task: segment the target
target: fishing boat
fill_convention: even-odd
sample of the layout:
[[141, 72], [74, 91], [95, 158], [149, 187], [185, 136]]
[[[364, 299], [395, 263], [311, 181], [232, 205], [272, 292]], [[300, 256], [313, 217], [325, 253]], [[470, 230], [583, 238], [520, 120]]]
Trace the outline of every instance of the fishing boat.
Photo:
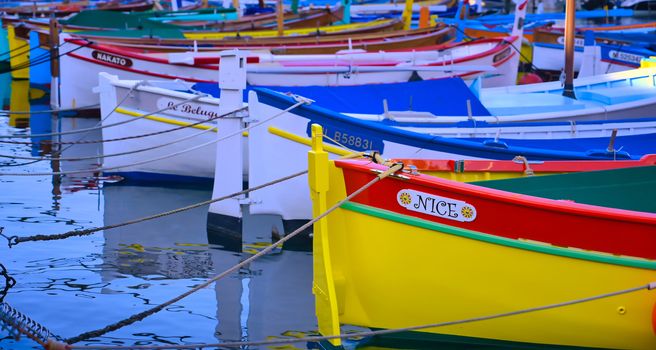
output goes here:
[[113, 1], [103, 2], [97, 1], [63, 2], [6, 2], [0, 8], [0, 12], [13, 15], [38, 17], [36, 16], [52, 16], [61, 17], [80, 12], [85, 9], [94, 8], [111, 11], [142, 11], [152, 9], [154, 3], [150, 0], [134, 0], [132, 1]]
[[[656, 55], [655, 47], [652, 47], [655, 33], [654, 27], [645, 27], [646, 32], [606, 32], [594, 31], [586, 32], [585, 36], [579, 36], [575, 39], [574, 70], [579, 71], [586, 69], [585, 65], [592, 65], [596, 66], [594, 70], [601, 73], [617, 72], [640, 67], [641, 60]], [[533, 46], [533, 65], [541, 71], [555, 71], [559, 72], [565, 67], [560, 59], [564, 54], [564, 37], [562, 32], [545, 29], [536, 31]], [[585, 51], [586, 46], [598, 50], [591, 62], [584, 63]], [[656, 23], [649, 23], [653, 26]]]
[[[309, 144], [308, 133], [310, 124], [317, 123], [325, 126], [326, 137], [334, 146], [332, 150], [335, 157], [352, 152], [378, 150], [384, 157], [395, 158], [419, 157], [427, 159], [512, 159], [520, 154], [530, 160], [551, 160], [636, 159], [647, 153], [653, 153], [654, 140], [642, 139], [655, 137], [655, 133], [632, 134], [640, 130], [629, 126], [648, 125], [647, 119], [624, 121], [569, 122], [488, 124], [477, 122], [478, 117], [473, 117], [469, 122], [453, 124], [445, 127], [433, 124], [421, 118], [373, 119], [365, 119], [361, 114], [354, 118], [313, 105], [302, 105], [251, 130], [248, 142], [248, 171], [249, 187], [258, 186], [303, 168], [302, 157]], [[304, 180], [300, 177], [281, 184], [275, 189], [264, 188], [248, 198], [254, 203], [250, 208], [251, 214], [272, 214], [281, 216], [289, 232], [303, 224], [310, 216], [307, 204], [308, 194], [301, 191]], [[265, 119], [297, 104], [300, 100], [286, 95], [261, 89], [249, 94], [249, 113]], [[210, 206], [210, 216], [220, 222], [231, 220], [221, 214], [221, 209]], [[589, 127], [590, 133], [577, 134], [578, 127]], [[284, 199], [279, 196], [281, 189], [287, 194]], [[221, 186], [220, 182], [215, 179], [215, 186]], [[280, 154], [285, 154], [285, 158], [276, 157]], [[623, 134], [629, 137], [618, 138]]]
[[[188, 52], [182, 53], [151, 53], [117, 46], [98, 44], [62, 35], [62, 45], [66, 45], [60, 60], [61, 74], [60, 83], [52, 86], [59, 86], [60, 93], [53, 101], [62, 108], [68, 108], [76, 106], [89, 106], [98, 103], [98, 97], [91, 90], [97, 83], [97, 74], [104, 71], [129, 79], [151, 79], [155, 78], [178, 79], [194, 82], [216, 83], [218, 74], [219, 52], [209, 53]], [[363, 53], [359, 51], [327, 56], [300, 55], [296, 56], [282, 56], [264, 52], [251, 52], [249, 60], [251, 71], [249, 79], [250, 84], [271, 86], [282, 85], [346, 85], [408, 81], [415, 70], [452, 71], [474, 74], [471, 69], [445, 66], [444, 61], [454, 56], [445, 56], [437, 50], [414, 53], [410, 51], [395, 53]], [[416, 57], [424, 57], [429, 64], [416, 66], [405, 64]], [[512, 61], [506, 59], [495, 64], [500, 67], [504, 67], [504, 71], [513, 71], [509, 67]], [[488, 50], [487, 60], [491, 60], [495, 53], [503, 44]], [[292, 79], [285, 80], [280, 79], [281, 74], [294, 74]], [[467, 50], [457, 46], [451, 51], [462, 52]], [[88, 74], [81, 76], [76, 73], [83, 68]], [[445, 29], [439, 36], [449, 35], [450, 30]], [[475, 69], [479, 71], [488, 68], [477, 65]], [[441, 63], [436, 67], [428, 66], [433, 62]], [[468, 62], [463, 61], [466, 67]]]
[[[656, 267], [654, 256], [641, 246], [653, 246], [656, 214], [615, 209], [563, 200], [553, 200], [513, 194], [426, 176], [397, 172], [344, 203], [339, 202], [387, 169], [366, 161], [330, 161], [321, 146], [323, 132], [314, 126], [313, 149], [309, 156], [310, 185], [315, 218], [336, 204], [339, 208], [316, 223], [314, 229], [314, 290], [319, 331], [324, 336], [342, 336], [341, 324], [389, 330], [417, 327], [396, 336], [426, 339], [439, 342], [521, 347], [558, 346], [628, 349], [650, 349], [656, 346], [653, 327], [656, 321], [653, 316]], [[612, 225], [642, 225], [646, 236], [628, 240], [624, 234], [633, 230], [611, 230]], [[656, 167], [628, 169], [642, 181], [652, 178]], [[499, 228], [498, 233], [509, 233], [502, 226], [518, 228], [524, 224], [522, 234], [506, 235], [481, 230], [485, 228]], [[629, 291], [597, 299], [593, 297], [624, 290]], [[331, 339], [332, 346], [342, 345], [341, 339]], [[495, 221], [490, 227], [481, 223], [488, 220]], [[532, 235], [544, 228], [546, 235]], [[612, 186], [622, 187], [613, 177]], [[599, 180], [609, 178], [598, 172]], [[477, 201], [484, 198], [490, 206]], [[529, 211], [538, 217], [524, 215]], [[605, 196], [610, 202], [615, 196]], [[606, 239], [598, 239], [600, 232]]]
[[[326, 125], [328, 137], [335, 141], [335, 156], [349, 152], [340, 147], [358, 151], [380, 150], [385, 157], [420, 157], [428, 159], [464, 158], [511, 159], [520, 154], [531, 160], [576, 159], [639, 159], [643, 154], [653, 153], [655, 120], [648, 118], [624, 121], [517, 123], [518, 119], [511, 123], [489, 116], [489, 112], [476, 98], [460, 79], [413, 82], [398, 86], [380, 85], [367, 87], [369, 96], [379, 101], [360, 99], [361, 104], [348, 103], [352, 117], [313, 105], [299, 106], [289, 113], [283, 111], [305, 100], [265, 89], [249, 92], [249, 114], [258, 118], [249, 121], [263, 121], [248, 132], [248, 151], [241, 150], [241, 141], [226, 149], [234, 149], [229, 154], [215, 152], [216, 162], [211, 162], [211, 132], [203, 132], [189, 128], [155, 138], [113, 145], [110, 154], [146, 149], [143, 153], [106, 160], [105, 166], [119, 166], [126, 176], [157, 177], [163, 174], [172, 178], [180, 176], [198, 180], [215, 176], [215, 190], [224, 194], [240, 191], [244, 178], [253, 187], [284, 176], [291, 170], [301, 170], [303, 156], [307, 146], [307, 131], [310, 124], [316, 122]], [[126, 136], [146, 134], [202, 121], [218, 114], [222, 105], [225, 112], [242, 107], [243, 91], [246, 87], [246, 65], [223, 70], [228, 74], [239, 74], [237, 80], [244, 79], [243, 86], [234, 93], [239, 102], [230, 108], [217, 98], [204, 97], [189, 103], [186, 114], [179, 111], [163, 111], [154, 115], [148, 115], [175, 102], [196, 97], [187, 83], [173, 91], [153, 86], [137, 86], [137, 81], [121, 83], [114, 77], [101, 84], [101, 112], [107, 123], [138, 118], [130, 128], [109, 127], [103, 130], [105, 139], [119, 139]], [[306, 195], [301, 191], [303, 179], [286, 182], [291, 200], [280, 203], [277, 192], [264, 189], [253, 195], [252, 213], [281, 215], [291, 229], [310, 218]], [[193, 155], [175, 154], [165, 161], [149, 162], [147, 166], [126, 166], [176, 152], [146, 148], [170, 143], [184, 137], [189, 137], [180, 149], [190, 150]], [[227, 127], [216, 124], [195, 125], [208, 130], [217, 125], [219, 130], [239, 130], [243, 127], [240, 117], [216, 122], [231, 124]], [[432, 94], [440, 88], [452, 92], [443, 103], [413, 95], [418, 91]], [[440, 117], [427, 117], [409, 112], [396, 114], [395, 110], [407, 111], [408, 102], [420, 110], [429, 105]], [[241, 217], [239, 207], [230, 209], [230, 215], [224, 215], [223, 208], [211, 207], [209, 211], [223, 221]], [[225, 170], [217, 178], [214, 164], [246, 164]], [[344, 87], [344, 95], [363, 96], [359, 87]], [[322, 101], [338, 101], [336, 97], [324, 91]], [[128, 90], [139, 97], [121, 102]], [[202, 142], [190, 140], [192, 132], [202, 134]], [[380, 116], [370, 114], [372, 106], [381, 110]], [[201, 157], [188, 166], [186, 162], [196, 156]], [[460, 94], [461, 103], [454, 103], [456, 93]], [[202, 146], [210, 151], [192, 152]], [[232, 185], [226, 183], [225, 177], [233, 178]], [[288, 156], [279, 158], [280, 151]], [[302, 88], [307, 92], [317, 88]], [[456, 117], [469, 114], [470, 118]], [[265, 120], [276, 114], [276, 119]]]

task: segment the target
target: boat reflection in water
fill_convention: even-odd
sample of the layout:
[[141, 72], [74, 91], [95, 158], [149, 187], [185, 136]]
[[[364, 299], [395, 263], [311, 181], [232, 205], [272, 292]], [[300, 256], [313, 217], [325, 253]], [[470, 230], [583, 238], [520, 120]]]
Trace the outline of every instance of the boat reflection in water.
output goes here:
[[[214, 336], [218, 342], [231, 341], [261, 340], [296, 335], [316, 330], [313, 296], [311, 292], [312, 258], [309, 252], [280, 251], [261, 258], [235, 273], [215, 283], [213, 297], [201, 291], [165, 310], [200, 315], [215, 322]], [[157, 304], [180, 294], [242, 261], [252, 255], [209, 243], [206, 228], [207, 206], [153, 220], [105, 231], [104, 238], [102, 280], [107, 284], [102, 293], [130, 293], [134, 291], [118, 290], [124, 284], [119, 279], [135, 277], [150, 282], [140, 285], [139, 295], [145, 300], [155, 300]], [[114, 184], [104, 186], [104, 224], [109, 225], [166, 211], [210, 199], [211, 189], [149, 187]], [[194, 320], [193, 325], [184, 325], [174, 312], [159, 319], [171, 319], [173, 327], [162, 326], [162, 330], [178, 329], [180, 333], [196, 332], [188, 335], [196, 339], [212, 333], [207, 322]], [[256, 231], [259, 225], [264, 230], [272, 230], [269, 222], [261, 224], [250, 222], [248, 228]], [[179, 287], [161, 289], [160, 284]], [[213, 340], [204, 338], [209, 343]]]

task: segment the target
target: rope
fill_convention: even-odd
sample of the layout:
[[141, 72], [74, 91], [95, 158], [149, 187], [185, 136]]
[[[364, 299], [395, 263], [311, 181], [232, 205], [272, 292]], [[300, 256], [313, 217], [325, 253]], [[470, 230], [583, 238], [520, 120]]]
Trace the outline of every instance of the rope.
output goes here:
[[37, 110], [39, 111], [16, 111], [4, 110], [0, 110], [0, 116], [4, 116], [2, 114], [10, 115], [11, 114], [18, 114], [31, 115], [38, 114], [53, 113], [69, 111], [74, 111], [92, 109], [97, 109], [101, 104], [94, 104], [92, 105], [84, 106], [80, 107], [63, 109]]
[[[67, 339], [66, 343], [71, 344], [97, 337], [144, 319], [149, 316], [182, 299], [200, 290], [238, 270], [271, 251], [285, 242], [292, 238], [335, 210], [339, 208], [342, 204], [356, 196], [386, 177], [394, 173], [402, 168], [402, 164], [395, 164], [383, 173], [379, 174], [369, 182], [340, 201], [324, 212], [300, 227], [254, 255], [235, 265], [205, 282], [174, 298], [161, 304], [125, 319], [98, 330], [87, 332], [72, 338]], [[307, 170], [297, 174], [305, 174]]]
[[[29, 45], [30, 44], [26, 43], [22, 45], [13, 49], [11, 49], [2, 53], [0, 53], [0, 57], [8, 55], [15, 51], [22, 49]], [[30, 50], [33, 50], [37, 47], [35, 46], [34, 48], [30, 48]], [[10, 56], [7, 58], [11, 58], [16, 56]], [[7, 61], [7, 59], [2, 59], [2, 61]], [[28, 50], [27, 52], [29, 52]]]
[[21, 237], [15, 236], [8, 237], [0, 231], [0, 235], [8, 240], [8, 244], [10, 248], [20, 243], [31, 241], [47, 241], [64, 239], [76, 236], [84, 236], [92, 234], [96, 232], [125, 226], [151, 220], [189, 210], [245, 194], [303, 175], [307, 173], [307, 170], [300, 172], [277, 179], [254, 187], [217, 198], [193, 204], [183, 207], [160, 213], [116, 224], [108, 225], [101, 227], [79, 230], [68, 231], [64, 233], [47, 235], [41, 234]]
[[[6, 62], [10, 60], [11, 59], [30, 52], [38, 48], [39, 48], [38, 44], [37, 46], [30, 47], [29, 49], [16, 54], [11, 56], [7, 57], [7, 59], [2, 59], [2, 61]], [[10, 50], [1, 54], [0, 53], [0, 57], [8, 54], [12, 52], [26, 47], [30, 45], [29, 43], [26, 43], [12, 50]], [[67, 44], [68, 44], [68, 42], [64, 42], [63, 44], [50, 49], [51, 50], [53, 50], [58, 49]]]
[[[155, 149], [167, 146], [187, 140], [198, 136], [202, 134], [217, 130], [217, 127], [209, 129], [203, 130], [198, 133], [183, 137], [169, 142], [154, 146], [135, 150], [110, 154], [106, 154], [82, 157], [62, 157], [58, 158], [52, 157], [51, 158], [45, 157], [35, 157], [19, 156], [0, 154], [0, 158], [4, 158], [28, 160], [35, 160], [35, 162], [47, 160], [52, 161], [77, 161], [93, 159], [101, 159], [124, 155], [133, 154]], [[3, 165], [6, 166], [15, 166], [13, 165]], [[32, 164], [33, 162], [23, 164]], [[62, 153], [61, 151], [56, 153]]]
[[[95, 124], [95, 126], [101, 125], [106, 119], [110, 117], [112, 113], [116, 111], [118, 107], [122, 105], [130, 96], [132, 96], [133, 91], [143, 84], [143, 81], [138, 81], [131, 87], [125, 95], [112, 109], [106, 116], [102, 117], [100, 121]], [[59, 151], [59, 154], [61, 154], [72, 147], [77, 144], [70, 144]], [[80, 141], [84, 139], [89, 134], [87, 133], [80, 136], [76, 141]]]
[[[72, 134], [85, 133], [110, 127], [126, 124], [161, 112], [176, 107], [185, 103], [194, 101], [205, 96], [201, 95], [197, 95], [193, 97], [182, 101], [178, 103], [161, 109], [157, 111], [115, 123], [104, 125], [100, 125], [96, 124], [94, 127], [78, 129], [64, 132], [40, 134], [18, 135], [0, 135], [0, 139], [9, 138], [20, 138], [43, 137], [48, 137]], [[105, 118], [109, 117], [121, 104], [117, 104], [114, 108]], [[210, 119], [200, 121], [192, 125], [196, 125], [212, 120]], [[122, 104], [127, 98], [126, 96], [121, 103]], [[64, 142], [55, 142], [59, 144], [64, 144]], [[110, 142], [101, 140], [100, 142]], [[90, 141], [88, 143], [96, 143]]]
[[[199, 125], [222, 117], [223, 116], [216, 116], [207, 119], [198, 121], [190, 124], [176, 127], [156, 132], [144, 134], [128, 136], [119, 138], [98, 140], [93, 140], [81, 141], [81, 139], [76, 141], [49, 142], [52, 144], [66, 144], [70, 145], [81, 144], [87, 144], [102, 143], [122, 141], [133, 139], [142, 138], [163, 134]], [[144, 115], [136, 118], [144, 118], [161, 112], [168, 109], [189, 101], [183, 101], [179, 103]], [[12, 141], [0, 140], [0, 143], [13, 144], [20, 144], [29, 145], [34, 144], [34, 142], [20, 141]], [[244, 107], [230, 113], [233, 113], [246, 108]], [[199, 98], [203, 96], [198, 96], [195, 98]]]
[[528, 62], [532, 72], [538, 74], [542, 71], [541, 70], [533, 64], [532, 60], [529, 60], [521, 51], [521, 50], [516, 47], [513, 43], [508, 41], [504, 39], [503, 41], [508, 44], [527, 62]]
[[635, 287], [617, 291], [569, 301], [502, 313], [443, 322], [410, 327], [353, 333], [330, 336], [316, 336], [299, 338], [277, 339], [258, 341], [228, 342], [209, 344], [195, 344], [152, 346], [84, 346], [68, 345], [68, 349], [95, 349], [99, 350], [110, 349], [114, 350], [127, 349], [143, 349], [154, 350], [158, 349], [162, 350], [167, 349], [199, 349], [211, 347], [226, 348], [239, 348], [249, 346], [255, 346], [276, 345], [306, 342], [316, 342], [333, 339], [342, 339], [368, 337], [420, 330], [430, 328], [435, 328], [476, 322], [519, 315], [563, 307], [603, 299], [644, 290], [650, 291], [656, 289], [656, 281], [651, 283]]
[[[0, 74], [10, 72], [27, 68], [34, 66], [54, 60], [51, 56], [50, 52], [47, 52], [36, 58], [35, 59], [16, 66], [9, 69], [0, 70]], [[55, 58], [59, 58], [63, 56], [76, 51], [80, 49], [89, 46], [93, 42], [89, 41], [83, 45], [82, 45], [57, 56]], [[62, 44], [60, 47], [64, 45]]]
[[[169, 158], [198, 149], [224, 140], [242, 133], [269, 121], [301, 105], [310, 103], [308, 100], [301, 97], [297, 97], [299, 102], [262, 121], [253, 124], [217, 139], [189, 148], [162, 156], [138, 162], [110, 167], [102, 167], [94, 169], [90, 169], [70, 171], [39, 173], [0, 173], [0, 176], [52, 176], [105, 171], [145, 164]], [[196, 123], [150, 134], [144, 134], [150, 136], [192, 126], [223, 117], [230, 114], [246, 109], [248, 107], [243, 107], [225, 114], [210, 118], [204, 121], [200, 121]], [[144, 135], [121, 138], [119, 139], [125, 139], [143, 137]]]
[[[199, 149], [220, 141], [239, 133], [234, 133], [226, 137], [220, 139], [216, 139], [202, 144], [154, 158], [152, 158], [137, 162], [109, 167], [101, 167], [93, 169], [89, 169], [69, 171], [52, 172], [42, 173], [0, 173], [0, 176], [52, 176], [76, 174], [92, 172], [99, 172], [118, 169], [128, 167], [150, 163], [174, 157], [194, 150]], [[186, 128], [195, 125], [220, 118], [247, 108], [248, 107], [242, 107], [242, 108], [202, 121], [192, 124], [175, 128], [176, 129]], [[160, 134], [172, 130], [165, 130], [165, 131], [153, 133], [147, 136], [152, 136], [152, 134]], [[132, 139], [136, 137], [128, 137]]]

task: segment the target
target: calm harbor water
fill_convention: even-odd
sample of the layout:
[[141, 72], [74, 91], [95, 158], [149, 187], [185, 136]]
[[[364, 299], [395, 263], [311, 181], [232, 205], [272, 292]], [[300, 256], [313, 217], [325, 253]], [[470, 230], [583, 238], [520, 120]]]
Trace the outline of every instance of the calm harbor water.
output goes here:
[[[0, 261], [17, 282], [4, 298], [7, 303], [47, 328], [54, 334], [66, 338], [100, 328], [169, 300], [248, 257], [247, 253], [236, 253], [208, 243], [206, 228], [206, 208], [199, 208], [165, 218], [59, 241], [23, 243], [9, 249], [4, 238], [0, 238]], [[77, 344], [136, 345], [182, 344], [295, 337], [313, 334], [316, 324], [311, 287], [311, 253], [284, 251], [267, 256], [223, 280], [142, 321], [93, 340]], [[117, 223], [207, 200], [211, 197], [211, 188], [137, 187], [97, 179], [92, 172], [65, 176], [0, 176], [0, 224], [6, 235], [26, 236], [36, 234], [50, 234]], [[99, 120], [87, 118], [69, 118], [53, 119], [48, 113], [31, 116], [0, 117], [0, 135], [37, 133], [93, 127]], [[0, 158], [0, 172], [21, 174], [93, 168], [98, 166], [99, 160], [50, 162]], [[1, 87], [4, 109], [26, 110], [30, 94], [32, 109], [47, 109], [47, 97], [37, 88], [29, 89], [27, 82], [12, 82], [5, 78]], [[0, 143], [0, 154], [29, 157], [50, 152], [52, 147]], [[4, 329], [0, 334], [0, 349], [38, 349], [37, 343], [25, 338], [15, 342]], [[63, 153], [63, 157], [93, 156], [102, 152], [100, 144], [69, 147]], [[101, 138], [100, 131], [89, 133], [84, 139], [96, 140]], [[63, 141], [79, 139], [80, 134], [62, 136]], [[298, 344], [284, 348], [306, 348], [308, 344]], [[0, 290], [5, 280], [0, 277]], [[264, 225], [265, 229], [271, 231], [271, 225]], [[37, 140], [29, 138], [15, 141]]]
[[[209, 243], [206, 227], [207, 208], [203, 207], [172, 216], [65, 240], [26, 242], [9, 249], [5, 239], [0, 237], [0, 262], [16, 281], [3, 300], [59, 337], [68, 338], [101, 328], [170, 300], [245, 259], [251, 255], [227, 250]], [[289, 338], [317, 335], [312, 290], [312, 255], [308, 252], [281, 250], [264, 257], [224, 279], [141, 321], [77, 345], [172, 345]], [[206, 200], [211, 197], [211, 188], [135, 186], [100, 177], [92, 169], [98, 167], [100, 159], [55, 162], [14, 159], [5, 156], [33, 157], [52, 153], [56, 145], [10, 144], [0, 138], [0, 174], [20, 173], [12, 176], [0, 175], [0, 225], [8, 236], [24, 236], [61, 233], [76, 229], [100, 227], [154, 214]], [[30, 117], [23, 115], [0, 116], [0, 135], [19, 135], [38, 134], [92, 127], [98, 123], [98, 118], [55, 117], [41, 112]], [[48, 110], [48, 96], [43, 88], [31, 87], [27, 81], [13, 81], [0, 75], [0, 99], [5, 110]], [[25, 337], [15, 341], [6, 330], [0, 330], [0, 349], [39, 349], [40, 345]], [[102, 153], [101, 143], [63, 147], [62, 157], [92, 157]], [[436, 349], [435, 344], [383, 342], [365, 344], [361, 349]], [[246, 234], [250, 237], [270, 235], [274, 221], [249, 222]], [[265, 348], [278, 349], [316, 349], [317, 343], [298, 343]], [[62, 176], [27, 176], [27, 174], [89, 169], [79, 174]], [[84, 134], [85, 140], [101, 140], [100, 130]], [[470, 344], [462, 347], [440, 346], [440, 349], [484, 349]], [[79, 133], [54, 139], [64, 141], [80, 140]], [[42, 139], [32, 137], [12, 140], [36, 142]], [[4, 286], [4, 278], [0, 277], [0, 292]]]

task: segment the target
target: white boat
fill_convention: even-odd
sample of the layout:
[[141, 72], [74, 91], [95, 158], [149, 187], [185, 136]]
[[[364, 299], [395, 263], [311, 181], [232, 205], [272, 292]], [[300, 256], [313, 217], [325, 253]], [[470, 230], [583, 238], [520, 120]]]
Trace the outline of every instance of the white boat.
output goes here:
[[[424, 80], [455, 76], [470, 80], [483, 76], [483, 85], [489, 87], [515, 85], [519, 55], [516, 50], [521, 40], [522, 32], [520, 11], [511, 37], [492, 39], [390, 52], [364, 52], [360, 50], [349, 50], [330, 55], [274, 55], [267, 51], [247, 51], [248, 70], [247, 83], [254, 86], [344, 86], [406, 82], [410, 80], [415, 72]], [[94, 43], [68, 36], [62, 35], [61, 76], [53, 85], [59, 87], [53, 95], [53, 105], [62, 108], [97, 105], [99, 97], [92, 91], [97, 84], [97, 73], [106, 72], [124, 79], [142, 80], [151, 79], [178, 79], [190, 82], [205, 83], [217, 83], [220, 52], [151, 53], [119, 46]]]
[[[466, 159], [508, 159], [524, 154], [529, 160], [552, 159], [629, 159], [651, 152], [656, 142], [656, 117], [630, 121], [582, 121], [554, 112], [535, 109], [535, 114], [480, 115], [487, 111], [484, 107], [470, 103], [473, 116], [443, 115], [428, 113], [387, 110], [382, 113], [359, 113], [353, 118], [312, 106], [303, 106], [287, 114], [282, 111], [296, 101], [284, 94], [264, 90], [249, 92], [248, 113], [197, 125], [203, 129], [185, 128], [127, 142], [107, 142], [104, 146], [106, 154], [124, 153], [165, 144], [169, 146], [123, 156], [105, 158], [104, 167], [128, 177], [157, 179], [179, 177], [196, 181], [214, 176], [214, 198], [241, 191], [246, 178], [251, 188], [303, 169], [307, 149], [309, 125], [318, 118], [325, 128], [328, 137], [338, 144], [358, 151], [379, 150], [387, 157], [408, 157]], [[127, 126], [103, 128], [103, 138], [116, 138], [162, 131], [186, 125], [242, 107], [242, 91], [245, 87], [246, 67], [238, 68], [238, 63], [234, 69], [223, 69], [221, 99], [167, 89], [152, 82], [139, 85], [137, 81], [125, 81], [103, 74], [101, 89], [103, 115], [111, 114], [103, 123], [109, 124], [137, 118]], [[210, 206], [210, 220], [226, 231], [240, 232], [241, 204], [250, 204], [251, 214], [280, 215], [285, 221], [287, 232], [311, 217], [303, 180], [299, 178], [271, 188], [266, 188], [238, 201], [221, 201]], [[653, 83], [656, 69], [642, 69], [623, 79], [586, 79], [590, 86], [576, 82], [577, 92], [591, 92], [604, 81], [611, 82], [619, 92], [632, 85], [620, 86], [620, 82], [640, 85], [649, 80]], [[407, 99], [400, 91], [436, 91], [425, 85], [440, 83], [440, 80], [410, 83], [396, 88], [377, 86], [401, 100]], [[552, 94], [539, 89], [538, 85], [505, 89], [515, 92], [514, 99], [523, 99], [518, 89], [526, 96], [533, 94], [544, 99]], [[169, 110], [147, 115], [153, 112], [179, 103], [188, 106], [180, 110]], [[250, 125], [249, 137], [225, 138], [230, 135], [243, 135], [239, 130]], [[503, 89], [482, 89], [483, 96], [489, 91], [503, 95]], [[655, 96], [656, 89], [653, 85], [640, 87]], [[451, 88], [447, 99], [454, 101], [458, 90]], [[178, 82], [177, 90], [189, 90], [189, 84]], [[382, 109], [384, 102], [363, 101]], [[400, 106], [390, 97], [387, 106]], [[343, 153], [336, 145], [333, 149], [335, 155]], [[550, 115], [561, 122], [547, 122]], [[516, 123], [523, 121], [544, 121], [537, 123]], [[218, 126], [219, 133], [207, 131]], [[124, 98], [129, 90], [134, 97]], [[461, 87], [468, 93], [467, 87], [460, 81]], [[362, 94], [351, 93], [358, 98], [363, 99]], [[434, 97], [430, 102], [439, 107]], [[422, 108], [418, 100], [413, 106]], [[280, 191], [286, 193], [285, 198], [280, 197]], [[463, 102], [460, 110], [467, 110]], [[507, 105], [505, 111], [514, 110]], [[410, 88], [415, 83], [418, 90]], [[228, 59], [221, 62], [228, 66]]]

